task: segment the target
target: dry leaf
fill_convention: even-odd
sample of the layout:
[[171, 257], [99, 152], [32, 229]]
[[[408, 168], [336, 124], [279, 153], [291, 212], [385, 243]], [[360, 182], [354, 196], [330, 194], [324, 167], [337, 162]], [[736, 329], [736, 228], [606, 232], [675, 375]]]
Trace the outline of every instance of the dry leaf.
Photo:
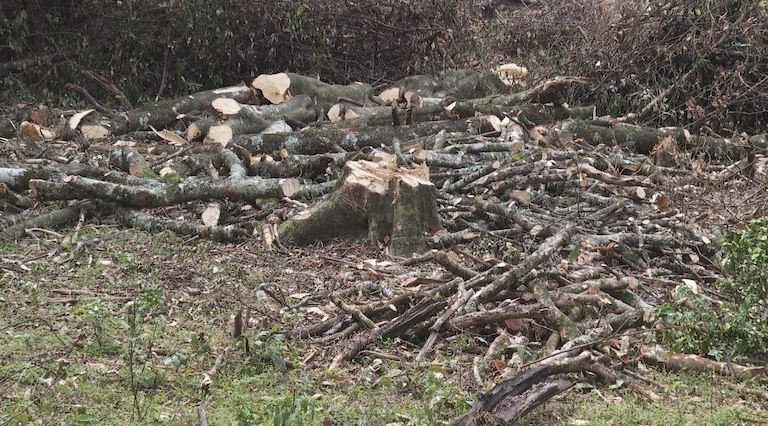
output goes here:
[[97, 125], [81, 125], [80, 130], [83, 136], [84, 137], [89, 140], [94, 140], [103, 139], [109, 136], [110, 133], [108, 129], [103, 126]]
[[18, 137], [25, 140], [38, 141], [44, 139], [42, 132], [42, 128], [37, 124], [28, 121], [24, 121], [19, 125], [18, 132]]
[[156, 130], [154, 127], [150, 126], [151, 130], [161, 138], [166, 141], [171, 145], [176, 146], [186, 145], [189, 142], [184, 138], [171, 131], [164, 129], [160, 131]]
[[76, 130], [83, 119], [88, 115], [95, 111], [94, 109], [89, 109], [75, 114], [69, 119], [68, 124], [71, 130]]
[[41, 126], [47, 126], [49, 118], [49, 112], [47, 108], [43, 108], [30, 113], [30, 121], [31, 121]]

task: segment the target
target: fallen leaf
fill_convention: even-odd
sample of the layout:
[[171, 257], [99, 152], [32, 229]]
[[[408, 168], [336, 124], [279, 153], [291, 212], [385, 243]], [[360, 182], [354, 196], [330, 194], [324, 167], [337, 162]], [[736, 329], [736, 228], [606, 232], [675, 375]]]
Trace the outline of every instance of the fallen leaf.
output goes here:
[[49, 111], [47, 108], [43, 108], [30, 113], [30, 121], [37, 124], [41, 126], [47, 126], [49, 118]]
[[95, 111], [94, 109], [89, 109], [75, 114], [69, 119], [68, 124], [71, 130], [76, 130], [83, 119], [88, 115]]
[[184, 138], [171, 131], [164, 129], [160, 131], [156, 130], [154, 127], [150, 126], [151, 130], [161, 138], [166, 141], [171, 145], [175, 146], [179, 146], [184, 145], [188, 143], [187, 139]]

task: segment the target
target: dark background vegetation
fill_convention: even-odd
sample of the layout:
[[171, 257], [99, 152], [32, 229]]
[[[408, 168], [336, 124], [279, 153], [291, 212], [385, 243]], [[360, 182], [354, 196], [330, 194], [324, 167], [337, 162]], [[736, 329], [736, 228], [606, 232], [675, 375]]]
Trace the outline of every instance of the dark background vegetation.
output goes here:
[[365, 81], [375, 83], [451, 67], [488, 68], [509, 60], [530, 68], [532, 80], [565, 74], [592, 77], [597, 83], [590, 89], [570, 94], [572, 103], [596, 103], [600, 112], [618, 115], [642, 112], [641, 123], [658, 126], [683, 125], [692, 131], [729, 136], [737, 132], [762, 133], [768, 122], [768, 22], [765, 2], [754, 0], [569, 1], [525, 2], [494, 0], [286, 0], [264, 1], [242, 0], [5, 0], [0, 7], [0, 64], [27, 58], [44, 57], [45, 63], [15, 72], [0, 72], [4, 99], [26, 94], [62, 96], [65, 82], [80, 83], [97, 95], [98, 91], [80, 72], [86, 68], [107, 76], [125, 91], [134, 104], [143, 100], [175, 95], [247, 80], [256, 75], [287, 70], [318, 76], [329, 82]]

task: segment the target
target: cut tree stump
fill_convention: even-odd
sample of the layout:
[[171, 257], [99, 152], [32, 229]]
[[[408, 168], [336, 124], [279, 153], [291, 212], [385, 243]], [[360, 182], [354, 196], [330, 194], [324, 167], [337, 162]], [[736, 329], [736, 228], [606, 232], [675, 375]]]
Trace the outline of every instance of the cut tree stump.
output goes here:
[[398, 167], [394, 156], [381, 153], [371, 161], [354, 161], [346, 163], [337, 189], [326, 198], [313, 207], [298, 214], [281, 225], [279, 231], [281, 241], [303, 244], [340, 237], [367, 239], [371, 242], [389, 242], [390, 254], [410, 256], [414, 252], [420, 253], [427, 250], [425, 235], [441, 229], [436, 206], [437, 190], [429, 180], [428, 169], [423, 165], [412, 168]]

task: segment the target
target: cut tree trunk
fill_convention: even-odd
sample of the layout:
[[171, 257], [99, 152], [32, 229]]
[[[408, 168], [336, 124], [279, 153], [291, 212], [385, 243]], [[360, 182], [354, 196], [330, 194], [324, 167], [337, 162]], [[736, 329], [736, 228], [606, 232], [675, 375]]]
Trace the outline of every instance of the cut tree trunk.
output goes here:
[[201, 92], [178, 98], [149, 103], [120, 115], [109, 121], [108, 127], [111, 135], [121, 135], [140, 130], [149, 130], [151, 126], [158, 129], [164, 128], [177, 121], [180, 114], [184, 114], [194, 111], [202, 111], [210, 108], [212, 101], [219, 98], [230, 98], [245, 104], [253, 99], [253, 89], [247, 86], [233, 86]]
[[[405, 98], [407, 93], [411, 92], [423, 97], [439, 97], [451, 96], [461, 99], [467, 99], [483, 97], [495, 93], [505, 92], [508, 88], [497, 76], [489, 72], [481, 72], [465, 69], [447, 70], [434, 76], [428, 75], [416, 75], [403, 78], [382, 93], [389, 93], [398, 92], [398, 98]], [[385, 102], [384, 96], [380, 96]]]
[[331, 106], [341, 101], [350, 101], [359, 105], [370, 105], [369, 99], [373, 89], [369, 84], [355, 83], [348, 85], [335, 85], [326, 83], [314, 78], [292, 73], [269, 74], [264, 74], [257, 77], [252, 83], [252, 87], [261, 92], [265, 99], [274, 104], [279, 104], [287, 101], [296, 95], [309, 95], [313, 100], [316, 113], [319, 117], [329, 110]]
[[[228, 102], [218, 111], [228, 118], [223, 123], [208, 127], [205, 143], [217, 143], [225, 146], [237, 135], [258, 133], [263, 131], [276, 121], [288, 121], [304, 123], [315, 121], [316, 117], [313, 107], [313, 100], [308, 95], [299, 95], [286, 102], [276, 105], [254, 106]], [[192, 134], [195, 127], [201, 132], [205, 129], [203, 124], [190, 127], [187, 135], [190, 140], [195, 139], [196, 135]]]
[[407, 141], [435, 134], [443, 130], [447, 132], [466, 132], [471, 126], [463, 120], [449, 120], [444, 121], [419, 123], [411, 126], [379, 126], [363, 129], [357, 129], [326, 127], [312, 127], [301, 131], [288, 134], [264, 134], [235, 136], [229, 144], [242, 146], [252, 154], [272, 154], [284, 149], [290, 154], [301, 154], [312, 155], [333, 152], [339, 147], [347, 151], [357, 151], [366, 147], [378, 147], [384, 145], [391, 145], [393, 138], [403, 141]]
[[390, 253], [394, 255], [409, 255], [426, 251], [427, 247], [425, 235], [441, 229], [436, 207], [436, 187], [429, 181], [427, 169], [423, 166], [410, 169], [397, 166], [394, 156], [382, 155], [375, 161], [353, 161], [346, 164], [338, 188], [326, 199], [281, 224], [279, 231], [281, 241], [303, 244], [340, 237], [367, 239], [371, 242], [389, 242]]

